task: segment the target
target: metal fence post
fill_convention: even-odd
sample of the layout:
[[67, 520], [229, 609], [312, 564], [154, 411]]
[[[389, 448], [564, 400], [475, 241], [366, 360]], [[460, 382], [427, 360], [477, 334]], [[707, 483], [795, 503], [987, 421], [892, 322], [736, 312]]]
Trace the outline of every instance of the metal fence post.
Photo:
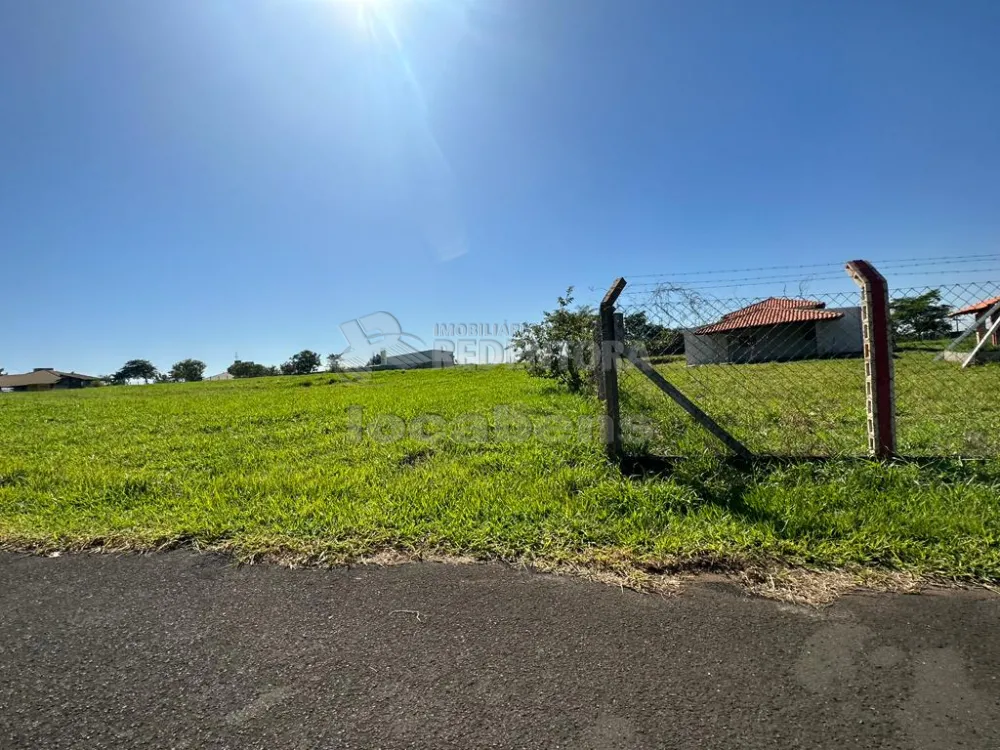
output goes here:
[[885, 278], [867, 261], [855, 260], [846, 264], [847, 271], [861, 289], [861, 301], [866, 383], [866, 396], [869, 448], [872, 454], [879, 458], [889, 458], [896, 454], [896, 435], [893, 360], [888, 288]]
[[626, 285], [624, 278], [618, 278], [611, 286], [600, 304], [599, 315], [601, 330], [601, 351], [600, 360], [606, 410], [604, 422], [604, 441], [606, 453], [610, 459], [618, 461], [622, 456], [622, 438], [617, 371], [617, 359], [623, 348], [622, 342], [618, 340], [615, 322], [615, 303]]

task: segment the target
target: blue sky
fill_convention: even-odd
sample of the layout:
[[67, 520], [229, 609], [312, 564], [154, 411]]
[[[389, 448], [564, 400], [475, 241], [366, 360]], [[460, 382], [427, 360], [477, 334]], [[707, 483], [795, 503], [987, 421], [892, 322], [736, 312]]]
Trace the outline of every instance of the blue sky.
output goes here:
[[589, 301], [616, 275], [705, 271], [764, 266], [996, 253], [1000, 234], [1000, 44], [1000, 2], [987, 1], [611, 0], [89, 0], [78, 2], [0, 0], [0, 365], [13, 372], [44, 365], [103, 375], [135, 356], [164, 367], [191, 355], [222, 371], [234, 356], [275, 364], [306, 346], [326, 353], [344, 348], [341, 322], [379, 309], [393, 312], [408, 331], [431, 340], [434, 322], [503, 322], [535, 318], [570, 283]]

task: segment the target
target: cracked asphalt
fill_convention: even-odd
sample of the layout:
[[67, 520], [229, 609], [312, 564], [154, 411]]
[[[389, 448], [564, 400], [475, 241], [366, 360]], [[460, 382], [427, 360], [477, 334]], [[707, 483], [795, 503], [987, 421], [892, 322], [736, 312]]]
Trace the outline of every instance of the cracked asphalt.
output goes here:
[[235, 565], [225, 557], [177, 551], [150, 555], [69, 554], [56, 558], [0, 553], [0, 747], [5, 748], [707, 748], [998, 748], [1000, 738], [1000, 598], [987, 592], [953, 592], [918, 595], [854, 594], [821, 611], [755, 598], [723, 582], [690, 583], [675, 597], [644, 595], [573, 578], [536, 574], [496, 565], [419, 564], [327, 570]]

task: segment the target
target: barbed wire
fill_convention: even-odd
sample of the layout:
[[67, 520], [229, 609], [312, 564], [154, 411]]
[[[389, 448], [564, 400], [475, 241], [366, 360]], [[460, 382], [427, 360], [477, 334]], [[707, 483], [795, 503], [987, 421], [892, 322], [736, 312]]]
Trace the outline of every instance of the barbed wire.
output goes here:
[[[679, 285], [700, 289], [717, 289], [738, 288], [744, 286], [761, 286], [800, 283], [808, 284], [819, 281], [841, 280], [851, 282], [846, 273], [824, 275], [773, 277], [751, 277], [744, 279], [722, 281], [705, 284], [694, 282], [680, 282]], [[630, 283], [628, 288], [635, 290], [646, 289], [654, 289], [664, 284], [678, 284], [665, 278], [660, 282], [646, 282]], [[899, 273], [891, 273], [892, 278], [913, 278], [927, 275], [929, 271], [906, 271]], [[973, 283], [979, 279], [962, 279], [955, 277], [944, 276], [942, 282], [952, 284]], [[1000, 275], [1000, 266], [989, 269], [977, 269], [976, 274], [991, 274]], [[974, 273], [970, 269], [962, 273]]]
[[[716, 269], [709, 270], [643, 274], [628, 274], [625, 278], [637, 278], [709, 276], [743, 273], [752, 273], [764, 271], [800, 271], [804, 269], [815, 269], [819, 268], [830, 269], [836, 268], [843, 269], [844, 263], [827, 262], [814, 264], [761, 266], [753, 268], [731, 269], [721, 271]], [[871, 262], [878, 268], [902, 267], [898, 264], [932, 264], [966, 262], [980, 262], [986, 259], [1000, 260], [1000, 253], [988, 253], [959, 256], [941, 256], [922, 258], [909, 258], [876, 260]]]

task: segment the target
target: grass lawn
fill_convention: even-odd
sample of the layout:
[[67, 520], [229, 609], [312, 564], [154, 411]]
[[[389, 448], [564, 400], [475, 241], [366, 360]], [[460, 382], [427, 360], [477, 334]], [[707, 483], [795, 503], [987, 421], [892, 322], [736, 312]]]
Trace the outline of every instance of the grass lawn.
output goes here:
[[[385, 372], [360, 381], [327, 376], [0, 395], [0, 542], [13, 547], [45, 549], [97, 546], [148, 548], [182, 541], [249, 554], [291, 554], [335, 561], [386, 549], [467, 554], [512, 559], [670, 566], [718, 561], [735, 564], [777, 560], [821, 567], [854, 564], [989, 580], [1000, 579], [1000, 461], [879, 464], [860, 460], [766, 464], [742, 471], [709, 454], [681, 462], [658, 478], [629, 478], [603, 459], [595, 429], [598, 404], [510, 368], [457, 369], [442, 371]], [[860, 426], [848, 429], [850, 440], [861, 439]]]

